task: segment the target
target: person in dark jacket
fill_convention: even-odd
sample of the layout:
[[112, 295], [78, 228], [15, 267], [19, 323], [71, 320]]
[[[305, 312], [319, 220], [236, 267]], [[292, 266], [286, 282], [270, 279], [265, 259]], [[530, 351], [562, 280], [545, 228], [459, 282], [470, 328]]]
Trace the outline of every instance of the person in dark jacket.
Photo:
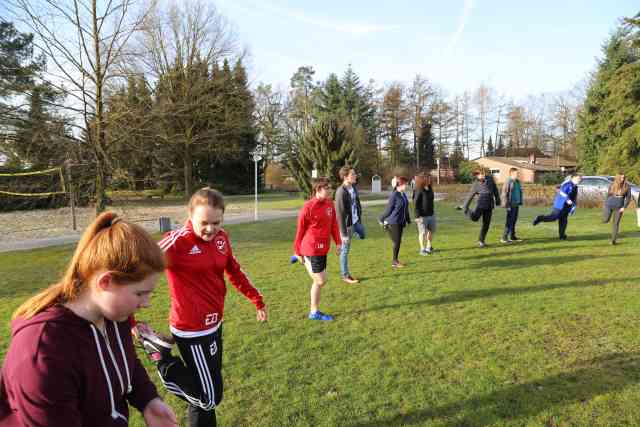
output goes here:
[[535, 226], [541, 222], [549, 222], [558, 221], [559, 225], [559, 240], [567, 240], [566, 230], [568, 223], [568, 216], [574, 213], [577, 207], [578, 186], [583, 178], [580, 174], [574, 173], [568, 181], [562, 184], [558, 190], [555, 198], [552, 212], [548, 215], [539, 215], [534, 219], [533, 224]]
[[516, 236], [516, 225], [518, 217], [519, 208], [523, 203], [523, 196], [522, 187], [518, 176], [519, 172], [517, 168], [510, 168], [509, 177], [503, 184], [501, 194], [502, 205], [506, 210], [506, 222], [504, 232], [500, 243], [522, 242], [523, 241]]
[[[476, 179], [467, 197], [463, 206], [464, 213], [469, 216], [472, 221], [476, 222], [482, 217], [482, 225], [480, 230], [478, 243], [481, 248], [486, 247], [485, 239], [491, 223], [493, 209], [497, 206], [501, 204], [498, 190], [492, 177], [488, 175], [484, 168], [479, 168], [474, 171], [474, 175]], [[478, 197], [476, 208], [472, 211], [468, 210], [473, 199], [477, 195]]]
[[434, 192], [432, 186], [432, 179], [430, 175], [419, 175], [414, 178], [416, 185], [413, 196], [415, 217], [415, 221], [417, 225], [420, 248], [420, 255], [427, 255], [433, 252], [432, 240], [436, 230], [436, 217], [434, 211]]
[[609, 188], [607, 198], [604, 205], [603, 212], [603, 222], [608, 223], [613, 215], [612, 228], [612, 233], [610, 243], [614, 246], [617, 242], [617, 238], [621, 219], [625, 210], [629, 205], [632, 198], [631, 189], [624, 174], [618, 174]]
[[410, 223], [409, 208], [409, 200], [405, 193], [407, 187], [408, 179], [402, 175], [396, 178], [396, 185], [390, 196], [385, 210], [379, 218], [379, 221], [387, 231], [393, 243], [393, 253], [392, 268], [399, 268], [405, 267], [404, 263], [400, 262], [398, 258], [402, 237], [404, 227]]
[[357, 181], [357, 175], [355, 169], [348, 166], [344, 166], [339, 170], [339, 175], [343, 182], [337, 189], [335, 195], [335, 203], [336, 213], [342, 241], [342, 249], [340, 255], [340, 261], [341, 277], [344, 282], [351, 284], [355, 284], [360, 282], [352, 276], [349, 269], [348, 260], [348, 255], [350, 250], [352, 236], [357, 235], [361, 239], [365, 239], [365, 231], [362, 221], [362, 210], [358, 191], [355, 185]]
[[139, 226], [122, 221], [114, 213], [103, 213], [86, 230], [61, 281], [27, 300], [14, 312], [11, 342], [0, 374], [0, 426], [5, 427], [120, 427], [129, 425], [129, 404], [139, 410], [150, 427], [178, 426], [175, 414], [159, 397], [156, 389], [136, 355], [127, 319], [138, 309], [148, 306], [158, 278], [165, 268], [163, 253], [152, 238]]

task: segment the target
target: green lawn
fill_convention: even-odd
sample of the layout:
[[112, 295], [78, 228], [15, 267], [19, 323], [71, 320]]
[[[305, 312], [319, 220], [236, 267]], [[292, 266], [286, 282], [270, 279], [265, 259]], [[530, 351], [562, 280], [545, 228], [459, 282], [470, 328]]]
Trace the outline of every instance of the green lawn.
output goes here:
[[[556, 241], [557, 224], [529, 225], [533, 215], [546, 209], [524, 208], [518, 234], [528, 241], [507, 247], [498, 244], [505, 213], [498, 209], [488, 240], [492, 247], [476, 249], [478, 225], [467, 220], [450, 205], [437, 205], [439, 228], [435, 243], [437, 253], [428, 257], [418, 257], [415, 226], [406, 231], [401, 257], [409, 267], [395, 272], [390, 267], [390, 242], [374, 220], [382, 206], [366, 210], [368, 239], [352, 243], [352, 273], [364, 281], [355, 287], [338, 281], [338, 258], [332, 254], [329, 265], [330, 281], [324, 292], [322, 309], [337, 316], [333, 323], [307, 322], [309, 279], [301, 266], [289, 264], [295, 220], [228, 226], [238, 258], [265, 296], [271, 318], [267, 324], [257, 324], [252, 306], [233, 290], [229, 290], [226, 308], [224, 363], [225, 398], [217, 413], [222, 426], [604, 426], [639, 425], [640, 419], [640, 350], [636, 329], [640, 315], [637, 287], [640, 277], [637, 264], [640, 245], [634, 211], [623, 218], [621, 243], [614, 248], [608, 244], [609, 225], [599, 223], [599, 210], [581, 210], [569, 220], [569, 242]], [[61, 269], [70, 256], [70, 247], [0, 255], [0, 356], [7, 350], [10, 312], [29, 295], [47, 284]], [[164, 280], [153, 300], [153, 308], [139, 315], [165, 331], [168, 301]], [[169, 396], [168, 400], [183, 418], [184, 405]], [[132, 425], [143, 426], [137, 415]]]

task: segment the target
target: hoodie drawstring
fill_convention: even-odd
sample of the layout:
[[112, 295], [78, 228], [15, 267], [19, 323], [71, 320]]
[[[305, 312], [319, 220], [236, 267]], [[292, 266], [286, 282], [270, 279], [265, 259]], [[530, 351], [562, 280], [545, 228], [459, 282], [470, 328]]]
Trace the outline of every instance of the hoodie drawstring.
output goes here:
[[[127, 418], [123, 415], [116, 411], [113, 389], [108, 371], [105, 362], [102, 349], [99, 340], [97, 331], [95, 325], [90, 325], [91, 329], [93, 333], [101, 364], [105, 377], [109, 391], [110, 402], [111, 406], [111, 415], [112, 419], [116, 419], [121, 418], [128, 422]], [[117, 370], [117, 364], [116, 367]]]
[[115, 322], [112, 322], [115, 330], [118, 343], [119, 347], [125, 367], [126, 376], [127, 382], [127, 389], [126, 394], [130, 394], [132, 390], [131, 378], [126, 355], [123, 346], [117, 325]]

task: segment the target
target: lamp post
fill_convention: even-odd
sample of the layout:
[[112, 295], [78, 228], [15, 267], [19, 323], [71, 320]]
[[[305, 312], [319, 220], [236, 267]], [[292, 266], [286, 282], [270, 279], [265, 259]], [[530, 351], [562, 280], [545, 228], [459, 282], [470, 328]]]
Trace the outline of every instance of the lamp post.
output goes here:
[[251, 158], [254, 162], [255, 188], [254, 215], [254, 221], [258, 221], [258, 161], [262, 160], [262, 156], [257, 149], [250, 153]]

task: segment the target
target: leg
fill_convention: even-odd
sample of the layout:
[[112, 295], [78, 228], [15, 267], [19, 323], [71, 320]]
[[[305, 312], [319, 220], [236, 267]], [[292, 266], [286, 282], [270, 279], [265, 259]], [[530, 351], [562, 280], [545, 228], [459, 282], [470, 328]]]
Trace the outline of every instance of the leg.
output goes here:
[[566, 230], [568, 223], [568, 219], [569, 211], [565, 209], [563, 209], [558, 219], [559, 227], [559, 235], [560, 239], [566, 239]]
[[511, 234], [512, 230], [511, 217], [512, 219], [512, 209], [514, 208], [510, 208], [506, 210], [506, 218], [505, 225], [503, 233], [502, 240], [507, 240], [508, 238]]
[[365, 239], [366, 234], [364, 226], [359, 220], [357, 223], [353, 225], [353, 230], [355, 234], [356, 235], [361, 239]]
[[416, 222], [418, 230], [418, 236], [421, 253], [423, 253], [425, 249], [425, 238], [426, 226], [425, 222], [427, 218], [423, 217], [419, 219], [422, 222], [418, 222], [418, 218], [416, 218]]
[[610, 221], [611, 217], [614, 212], [614, 209], [608, 207], [605, 202], [605, 205], [603, 209], [603, 214], [602, 219], [603, 223], [607, 223]]
[[327, 283], [326, 276], [326, 269], [319, 272], [314, 272], [313, 267], [311, 261], [309, 257], [305, 257], [305, 266], [309, 274], [313, 281], [310, 291], [310, 311], [311, 313], [315, 312], [319, 310], [320, 299], [321, 293], [321, 288]]
[[512, 217], [511, 232], [510, 236], [513, 240], [517, 240], [516, 225], [519, 214], [519, 208], [517, 205], [516, 207], [512, 207]]
[[397, 224], [390, 224], [388, 227], [388, 232], [391, 239], [393, 243], [393, 262], [396, 263], [398, 262], [398, 257], [400, 246], [401, 227]]
[[350, 275], [348, 263], [348, 255], [350, 250], [351, 240], [353, 236], [353, 232], [352, 227], [348, 227], [347, 231], [349, 239], [346, 243], [343, 240], [340, 255], [340, 263], [341, 277], [347, 277]]
[[469, 215], [470, 219], [474, 222], [477, 222], [480, 218], [482, 214], [482, 210], [481, 210], [477, 208], [475, 210], [471, 211]]
[[536, 222], [552, 222], [557, 221], [560, 217], [563, 211], [559, 209], [554, 208], [550, 214], [545, 216], [541, 215], [536, 218]]
[[223, 395], [223, 385], [221, 372], [222, 350], [222, 325], [216, 332], [202, 337], [188, 338], [174, 337], [182, 358], [173, 357], [161, 360], [158, 364], [158, 372], [162, 382], [169, 392], [184, 400], [189, 404], [190, 426], [196, 427], [215, 426], [215, 407], [221, 402]]
[[433, 235], [435, 234], [437, 226], [436, 219], [435, 215], [428, 217], [428, 219], [426, 229], [426, 236], [427, 242], [426, 246], [429, 251], [432, 247], [432, 243]]
[[619, 225], [621, 221], [623, 214], [619, 209], [615, 209], [613, 217], [614, 215], [612, 226], [612, 236], [611, 240], [614, 244], [616, 243], [619, 230]]
[[482, 211], [482, 223], [480, 232], [479, 237], [479, 242], [485, 242], [486, 235], [489, 229], [491, 223], [492, 213], [492, 209], [486, 209]]

